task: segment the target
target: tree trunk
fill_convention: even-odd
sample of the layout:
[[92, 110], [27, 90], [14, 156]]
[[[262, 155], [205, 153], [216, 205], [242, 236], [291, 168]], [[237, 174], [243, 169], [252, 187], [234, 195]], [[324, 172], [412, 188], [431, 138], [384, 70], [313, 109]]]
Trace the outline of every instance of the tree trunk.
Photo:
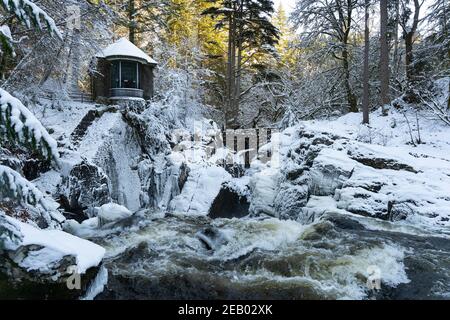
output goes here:
[[230, 116], [232, 100], [231, 102], [232, 82], [232, 59], [233, 51], [232, 53], [233, 45], [232, 47], [233, 35], [233, 21], [231, 13], [228, 19], [229, 26], [228, 39], [228, 49], [227, 60], [226, 83], [226, 91], [224, 107], [225, 123], [226, 127], [228, 128], [231, 116]]
[[382, 114], [387, 116], [387, 109], [384, 107], [390, 103], [389, 92], [389, 80], [390, 76], [389, 65], [389, 50], [387, 33], [388, 33], [387, 27], [388, 21], [388, 5], [387, 0], [380, 0], [380, 52], [380, 80], [381, 84], [380, 88], [381, 90]]
[[128, 7], [129, 30], [129, 41], [133, 43], [134, 44], [136, 44], [136, 26], [135, 17], [136, 11], [135, 0], [129, 0]]
[[[236, 129], [237, 114], [236, 109], [236, 103], [235, 99], [236, 91], [236, 39], [237, 35], [236, 28], [236, 16], [233, 16], [232, 20], [231, 31], [232, 29], [231, 36], [231, 64], [230, 77], [231, 75], [230, 82], [231, 86], [230, 87], [230, 106], [229, 104], [230, 115], [228, 127], [232, 129]], [[234, 12], [236, 12], [235, 7], [234, 5]]]
[[414, 33], [412, 32], [407, 32], [405, 36], [405, 59], [406, 77], [409, 84], [411, 84], [414, 80], [414, 72], [413, 59], [414, 61], [413, 52], [413, 41]]
[[347, 96], [347, 100], [349, 107], [349, 112], [358, 112], [357, 98], [356, 97], [352, 90], [351, 81], [350, 67], [348, 46], [348, 42], [351, 28], [352, 20], [353, 5], [354, 5], [352, 0], [347, 0], [346, 10], [347, 10], [345, 18], [344, 17], [343, 10], [339, 11], [343, 22], [343, 27], [342, 34], [343, 32], [342, 43], [343, 47], [342, 58], [345, 80], [345, 87]]
[[342, 53], [342, 60], [344, 72], [345, 80], [345, 87], [347, 96], [347, 100], [349, 107], [349, 112], [358, 112], [357, 100], [356, 97], [352, 91], [351, 85], [349, 61], [349, 53], [347, 47], [347, 43], [344, 44], [344, 49]]
[[[236, 29], [237, 31], [237, 38], [236, 36], [237, 44], [237, 56], [236, 75], [236, 79], [234, 109], [234, 115], [236, 120], [238, 119], [240, 108], [241, 83], [242, 67], [242, 48], [243, 42], [242, 44], [243, 22], [243, 7], [244, 5], [243, 0], [241, 0], [239, 6], [240, 4], [238, 15], [238, 25]], [[237, 121], [235, 121], [235, 125], [237, 125]]]
[[418, 27], [421, 7], [420, 0], [414, 0], [414, 12], [413, 23], [410, 29], [404, 32], [405, 49], [405, 53], [406, 57], [405, 56], [406, 75], [408, 83], [411, 84], [415, 81], [414, 59], [413, 52], [413, 47], [414, 37], [416, 33]]
[[364, 55], [363, 78], [363, 100], [362, 104], [363, 116], [363, 124], [369, 124], [369, 57], [370, 43], [369, 20], [369, 12], [370, 0], [365, 0], [365, 40]]
[[397, 79], [399, 74], [399, 27], [398, 25], [400, 21], [400, 0], [395, 0], [395, 17], [394, 38], [394, 56], [393, 60], [394, 70], [393, 69], [394, 74], [394, 78]]

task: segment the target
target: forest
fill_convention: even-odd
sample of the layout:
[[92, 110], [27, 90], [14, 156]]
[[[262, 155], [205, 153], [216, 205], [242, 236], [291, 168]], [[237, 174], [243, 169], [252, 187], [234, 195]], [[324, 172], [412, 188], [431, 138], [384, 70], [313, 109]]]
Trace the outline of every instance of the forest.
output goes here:
[[290, 299], [359, 299], [450, 299], [450, 0], [0, 0], [0, 299]]

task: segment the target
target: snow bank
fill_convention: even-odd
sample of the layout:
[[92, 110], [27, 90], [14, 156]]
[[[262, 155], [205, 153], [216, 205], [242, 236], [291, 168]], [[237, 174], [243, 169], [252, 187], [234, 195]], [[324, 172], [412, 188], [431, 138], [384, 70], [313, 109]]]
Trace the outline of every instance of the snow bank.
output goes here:
[[26, 258], [25, 261], [28, 269], [31, 270], [45, 268], [54, 264], [58, 260], [65, 256], [70, 255], [74, 256], [76, 259], [78, 273], [83, 274], [90, 268], [98, 266], [101, 262], [105, 253], [105, 249], [91, 242], [74, 236], [59, 230], [41, 230], [10, 217], [6, 217], [7, 221], [16, 226], [22, 235], [22, 240], [20, 244], [22, 246], [34, 245], [43, 246], [44, 248], [35, 252], [32, 256]]

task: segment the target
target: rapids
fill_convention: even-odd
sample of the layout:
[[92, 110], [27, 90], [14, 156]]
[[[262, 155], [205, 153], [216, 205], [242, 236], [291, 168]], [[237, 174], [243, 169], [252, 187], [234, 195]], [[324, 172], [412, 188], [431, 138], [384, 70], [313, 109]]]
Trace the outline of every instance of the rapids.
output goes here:
[[[444, 299], [450, 296], [450, 239], [421, 234], [397, 226], [367, 228], [373, 219], [350, 215], [326, 214], [310, 225], [303, 225], [293, 221], [284, 221], [272, 218], [211, 219], [207, 217], [177, 214], [158, 214], [142, 211], [130, 218], [118, 223], [111, 228], [92, 235], [90, 239], [106, 248], [107, 254], [104, 265], [109, 271], [107, 287], [96, 299], [415, 299]], [[370, 273], [375, 268], [381, 277], [381, 290], [371, 290], [366, 283]]]

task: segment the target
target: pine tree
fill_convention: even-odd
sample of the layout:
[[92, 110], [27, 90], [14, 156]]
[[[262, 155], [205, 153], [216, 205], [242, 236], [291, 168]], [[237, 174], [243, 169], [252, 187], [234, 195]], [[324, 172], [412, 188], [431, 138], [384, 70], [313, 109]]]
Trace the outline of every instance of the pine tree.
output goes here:
[[152, 33], [156, 35], [163, 24], [167, 13], [171, 0], [107, 0], [104, 2], [110, 7], [110, 14], [115, 22], [116, 29], [115, 32], [122, 35], [127, 35], [130, 41], [138, 46], [140, 46], [144, 33]]
[[294, 41], [294, 33], [292, 27], [289, 22], [287, 14], [281, 2], [272, 20], [273, 24], [279, 31], [280, 38], [276, 47], [282, 65], [287, 66], [293, 66], [295, 62], [295, 53], [292, 48], [292, 44]]
[[251, 64], [258, 55], [270, 53], [273, 54], [279, 38], [279, 33], [277, 29], [270, 20], [274, 10], [272, 0], [211, 0], [216, 5], [204, 11], [204, 14], [219, 18], [215, 28], [219, 30], [227, 29], [228, 33], [227, 46], [227, 66], [226, 77], [225, 110], [226, 126], [229, 128], [238, 128], [239, 107], [242, 93], [242, 72], [245, 65]]

